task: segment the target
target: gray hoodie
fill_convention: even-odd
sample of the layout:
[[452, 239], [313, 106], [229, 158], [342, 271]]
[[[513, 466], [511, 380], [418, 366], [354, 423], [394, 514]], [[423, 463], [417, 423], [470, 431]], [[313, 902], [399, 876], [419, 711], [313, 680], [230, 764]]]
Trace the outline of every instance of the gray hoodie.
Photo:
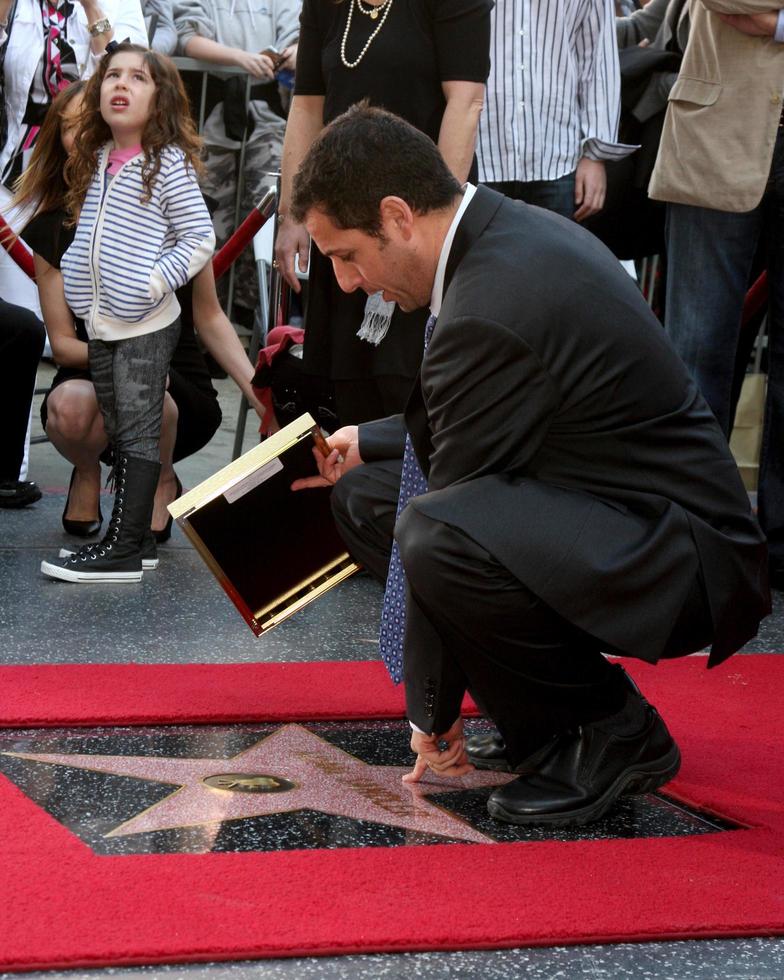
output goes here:
[[221, 44], [251, 52], [260, 52], [272, 45], [280, 51], [296, 41], [299, 33], [300, 0], [175, 0], [175, 24], [182, 54], [188, 40], [195, 36], [205, 37]]

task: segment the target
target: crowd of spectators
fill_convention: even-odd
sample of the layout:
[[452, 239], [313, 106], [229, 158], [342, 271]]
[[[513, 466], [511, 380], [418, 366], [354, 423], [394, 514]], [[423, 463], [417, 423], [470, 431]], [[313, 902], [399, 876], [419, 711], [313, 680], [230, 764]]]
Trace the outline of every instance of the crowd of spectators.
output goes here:
[[[341, 294], [330, 265], [287, 214], [293, 174], [323, 125], [362, 98], [395, 111], [433, 138], [458, 180], [482, 181], [508, 196], [545, 207], [589, 227], [624, 260], [659, 251], [668, 255], [665, 327], [729, 436], [735, 393], [746, 365], [737, 357], [743, 300], [753, 270], [768, 267], [770, 288], [767, 419], [760, 472], [760, 518], [771, 542], [774, 566], [784, 581], [784, 468], [779, 451], [782, 274], [781, 203], [784, 187], [782, 123], [784, 15], [764, 0], [502, 0], [229, 0], [0, 0], [0, 210], [15, 234], [21, 232], [31, 213], [11, 204], [52, 102], [65, 87], [91, 76], [109, 41], [125, 39], [215, 66], [208, 76], [203, 127], [205, 170], [201, 187], [211, 207], [219, 246], [260, 195], [270, 172], [282, 172], [276, 263], [292, 290], [300, 291], [301, 273], [309, 267], [302, 372], [326, 381], [335, 392], [336, 424], [351, 424], [400, 410], [417, 372], [426, 312], [405, 314], [381, 298]], [[38, 492], [25, 478], [24, 438], [44, 320], [35, 284], [0, 249], [0, 364], [12, 365], [14, 386], [2, 384], [13, 447], [0, 446], [0, 506], [25, 506]], [[250, 326], [258, 300], [258, 280], [249, 252], [236, 271], [233, 320]], [[96, 483], [82, 496], [75, 464], [75, 500], [64, 521], [95, 523]], [[211, 353], [225, 334], [211, 305], [202, 339]], [[61, 449], [59, 401], [50, 397], [47, 430]], [[63, 329], [47, 323], [62, 373]], [[238, 369], [232, 347], [231, 374], [247, 391], [252, 370]], [[189, 358], [204, 388], [206, 375], [195, 343]], [[91, 467], [95, 473], [101, 446], [91, 441]], [[743, 85], [753, 65], [756, 85]]]

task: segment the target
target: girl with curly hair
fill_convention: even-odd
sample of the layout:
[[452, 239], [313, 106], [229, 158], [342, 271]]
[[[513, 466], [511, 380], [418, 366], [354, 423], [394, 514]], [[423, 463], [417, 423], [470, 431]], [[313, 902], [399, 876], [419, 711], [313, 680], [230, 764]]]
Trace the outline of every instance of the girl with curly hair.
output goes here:
[[89, 366], [105, 429], [114, 453], [115, 504], [107, 533], [97, 545], [87, 545], [61, 561], [42, 562], [42, 572], [52, 578], [73, 582], [136, 582], [142, 578], [143, 559], [149, 568], [158, 553], [150, 522], [160, 468], [159, 441], [168, 367], [180, 332], [179, 307], [174, 291], [190, 280], [209, 260], [214, 244], [213, 226], [196, 181], [200, 146], [178, 71], [168, 57], [130, 43], [114, 44], [85, 88], [77, 140], [66, 164], [66, 207], [77, 231], [61, 262], [66, 302], [75, 315], [84, 319], [87, 334]]

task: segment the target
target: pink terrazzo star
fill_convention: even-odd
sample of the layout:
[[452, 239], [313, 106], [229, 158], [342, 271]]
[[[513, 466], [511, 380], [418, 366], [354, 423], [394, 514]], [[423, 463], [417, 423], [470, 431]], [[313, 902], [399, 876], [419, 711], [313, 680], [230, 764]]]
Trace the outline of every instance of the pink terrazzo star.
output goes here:
[[[496, 786], [515, 778], [509, 774], [476, 771], [455, 779], [440, 778], [431, 773], [419, 784], [402, 784], [402, 775], [410, 771], [409, 767], [368, 765], [296, 724], [288, 724], [231, 759], [207, 759], [76, 754], [3, 753], [36, 762], [48, 763], [177, 785], [178, 790], [105, 835], [111, 837], [191, 826], [214, 825], [224, 821], [306, 809], [474, 843], [494, 843], [493, 839], [479, 832], [462, 819], [429, 802], [427, 794]], [[223, 782], [238, 785], [237, 780], [252, 775], [276, 777], [294, 784], [292, 789], [275, 792], [248, 792], [241, 789], [220, 789], [206, 784], [204, 780], [218, 775], [232, 777]]]

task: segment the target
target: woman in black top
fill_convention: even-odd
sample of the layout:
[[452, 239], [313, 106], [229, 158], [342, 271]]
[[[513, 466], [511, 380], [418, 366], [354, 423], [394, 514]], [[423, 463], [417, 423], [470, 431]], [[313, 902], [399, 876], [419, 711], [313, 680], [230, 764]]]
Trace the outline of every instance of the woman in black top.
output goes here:
[[[489, 70], [491, 0], [303, 0], [295, 88], [284, 145], [276, 259], [293, 290], [300, 291], [294, 265], [295, 254], [301, 269], [308, 267], [308, 236], [303, 226], [295, 225], [287, 216], [293, 177], [307, 151], [324, 126], [362, 98], [400, 115], [432, 138], [461, 184], [472, 175], [477, 124], [484, 97], [484, 86]], [[353, 424], [402, 411], [421, 360], [427, 310], [410, 312], [379, 310], [375, 316], [365, 293], [343, 294], [335, 280], [330, 261], [311, 247], [304, 355], [304, 371], [333, 379], [340, 425]], [[356, 337], [359, 330], [370, 340]]]
[[[66, 190], [61, 175], [68, 149], [72, 145], [81, 99], [80, 82], [57, 95], [16, 197], [22, 204], [36, 202], [43, 205], [21, 234], [34, 253], [36, 277], [46, 325], [58, 370], [41, 410], [42, 423], [52, 443], [74, 466], [62, 523], [69, 533], [85, 537], [98, 533], [101, 521], [99, 502], [101, 457], [108, 446], [87, 362], [87, 336], [83, 321], [73, 316], [65, 301], [59, 263], [76, 230], [65, 226], [67, 215], [60, 206]], [[222, 419], [217, 396], [194, 335], [194, 319], [203, 344], [233, 379], [260, 414], [264, 413], [251, 387], [254, 369], [218, 302], [210, 262], [193, 281], [177, 293], [181, 306], [181, 334], [170, 369], [161, 436], [161, 471], [151, 526], [159, 541], [168, 539], [172, 523], [165, 506], [182, 492], [172, 464], [198, 451], [212, 438]]]

